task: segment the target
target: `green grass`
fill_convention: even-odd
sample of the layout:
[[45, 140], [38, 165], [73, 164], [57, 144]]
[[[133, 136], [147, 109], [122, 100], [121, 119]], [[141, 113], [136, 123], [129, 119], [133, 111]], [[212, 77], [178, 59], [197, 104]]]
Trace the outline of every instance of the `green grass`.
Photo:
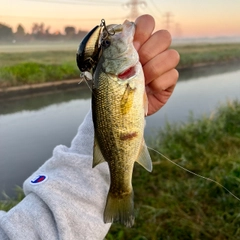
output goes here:
[[[38, 51], [34, 52], [22, 52], [0, 53], [0, 87], [5, 87], [22, 85], [27, 84], [39, 83], [51, 81], [64, 80], [72, 78], [79, 78], [79, 71], [76, 65], [75, 58], [76, 51]], [[181, 59], [177, 69], [194, 67], [194, 66], [231, 61], [236, 60], [240, 60], [240, 44], [195, 44], [191, 45], [186, 45], [172, 46], [180, 53]]]
[[10, 198], [8, 195], [4, 194], [3, 193], [5, 200], [1, 200], [0, 203], [0, 210], [8, 211], [9, 210], [12, 208], [24, 198], [24, 194], [22, 188], [18, 187], [16, 187], [15, 194], [16, 192], [16, 197], [14, 198]]
[[[108, 240], [123, 240], [127, 239], [136, 240], [150, 239], [193, 240], [203, 239], [206, 240], [224, 240], [222, 239], [235, 240], [240, 239], [240, 202], [217, 184], [195, 176], [179, 168], [154, 152], [151, 152], [153, 163], [153, 172], [149, 173], [136, 163], [133, 176], [133, 184], [135, 195], [135, 203], [136, 219], [133, 228], [126, 228], [118, 224], [113, 224], [106, 238]], [[151, 147], [161, 152], [170, 158], [176, 163], [196, 173], [217, 181], [228, 189], [240, 198], [240, 102], [234, 101], [220, 106], [211, 116], [207, 116], [197, 119], [191, 116], [186, 124], [181, 125], [171, 124], [167, 124], [163, 130], [160, 130], [158, 137], [151, 143]], [[0, 208], [8, 210], [10, 206], [14, 205], [11, 199], [8, 206], [0, 204]]]
[[77, 67], [75, 60], [75, 56], [76, 52], [72, 51], [47, 51], [45, 52], [32, 52], [0, 53], [0, 87], [4, 87], [17, 86], [21, 85], [39, 83], [55, 81], [71, 79], [78, 78], [80, 73]]
[[1, 68], [0, 75], [0, 86], [8, 87], [13, 86], [19, 85], [39, 83], [55, 81], [71, 79], [79, 77], [79, 70], [72, 64], [68, 63], [64, 63], [60, 65], [54, 64], [47, 64], [32, 62], [23, 62], [25, 63], [20, 63], [12, 66], [8, 66]]
[[194, 66], [201, 65], [216, 63], [221, 62], [226, 62], [234, 60], [240, 60], [240, 46], [239, 42], [234, 44], [202, 44], [182, 45], [174, 46], [173, 48], [177, 50], [179, 52], [181, 59], [178, 68], [186, 68]]

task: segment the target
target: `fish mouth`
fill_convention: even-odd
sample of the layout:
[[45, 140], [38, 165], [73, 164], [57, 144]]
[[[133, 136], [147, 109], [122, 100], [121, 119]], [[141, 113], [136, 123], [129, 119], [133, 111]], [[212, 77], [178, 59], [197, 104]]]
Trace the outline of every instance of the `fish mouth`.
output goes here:
[[118, 78], [122, 80], [126, 80], [130, 78], [131, 78], [136, 75], [136, 66], [132, 66], [126, 69], [122, 72], [117, 75]]

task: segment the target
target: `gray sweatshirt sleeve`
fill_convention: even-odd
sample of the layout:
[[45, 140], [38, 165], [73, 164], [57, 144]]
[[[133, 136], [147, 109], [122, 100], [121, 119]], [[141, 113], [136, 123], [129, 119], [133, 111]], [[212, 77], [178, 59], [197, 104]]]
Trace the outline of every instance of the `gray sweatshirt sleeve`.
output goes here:
[[57, 146], [53, 152], [53, 156], [25, 181], [23, 187], [26, 197], [17, 205], [8, 212], [0, 211], [0, 240], [10, 239], [13, 240], [35, 240], [40, 239], [48, 240], [62, 239], [60, 240], [97, 239], [104, 239], [111, 225], [103, 223], [103, 213], [107, 194], [109, 187], [109, 173], [107, 163], [103, 163], [92, 169], [93, 131], [93, 126], [90, 111], [79, 128], [76, 136], [72, 142], [70, 148], [62, 145]]

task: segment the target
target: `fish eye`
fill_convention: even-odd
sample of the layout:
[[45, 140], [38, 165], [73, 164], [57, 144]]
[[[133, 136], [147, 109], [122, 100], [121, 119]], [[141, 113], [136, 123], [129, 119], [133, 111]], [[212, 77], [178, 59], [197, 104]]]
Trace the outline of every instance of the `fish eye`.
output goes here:
[[104, 39], [101, 44], [104, 48], [105, 48], [109, 47], [111, 43], [110, 40], [106, 39]]

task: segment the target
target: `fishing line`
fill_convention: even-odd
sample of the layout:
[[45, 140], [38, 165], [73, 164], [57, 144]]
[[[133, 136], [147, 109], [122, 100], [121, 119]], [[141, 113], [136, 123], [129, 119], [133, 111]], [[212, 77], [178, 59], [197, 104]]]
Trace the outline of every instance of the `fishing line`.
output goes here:
[[92, 80], [92, 77], [90, 72], [83, 72], [85, 73], [81, 73], [80, 76], [80, 80], [78, 84], [80, 84], [84, 81], [88, 87], [91, 92], [92, 92], [92, 89], [88, 83], [88, 81]]
[[235, 195], [229, 190], [221, 184], [218, 182], [210, 178], [206, 177], [203, 176], [191, 171], [176, 163], [158, 151], [150, 147], [146, 147], [149, 149], [157, 153], [173, 164], [177, 166], [183, 170], [187, 172], [200, 178], [204, 179], [208, 181], [210, 181], [218, 185], [224, 189], [235, 198], [239, 201], [240, 201], [240, 198]]

